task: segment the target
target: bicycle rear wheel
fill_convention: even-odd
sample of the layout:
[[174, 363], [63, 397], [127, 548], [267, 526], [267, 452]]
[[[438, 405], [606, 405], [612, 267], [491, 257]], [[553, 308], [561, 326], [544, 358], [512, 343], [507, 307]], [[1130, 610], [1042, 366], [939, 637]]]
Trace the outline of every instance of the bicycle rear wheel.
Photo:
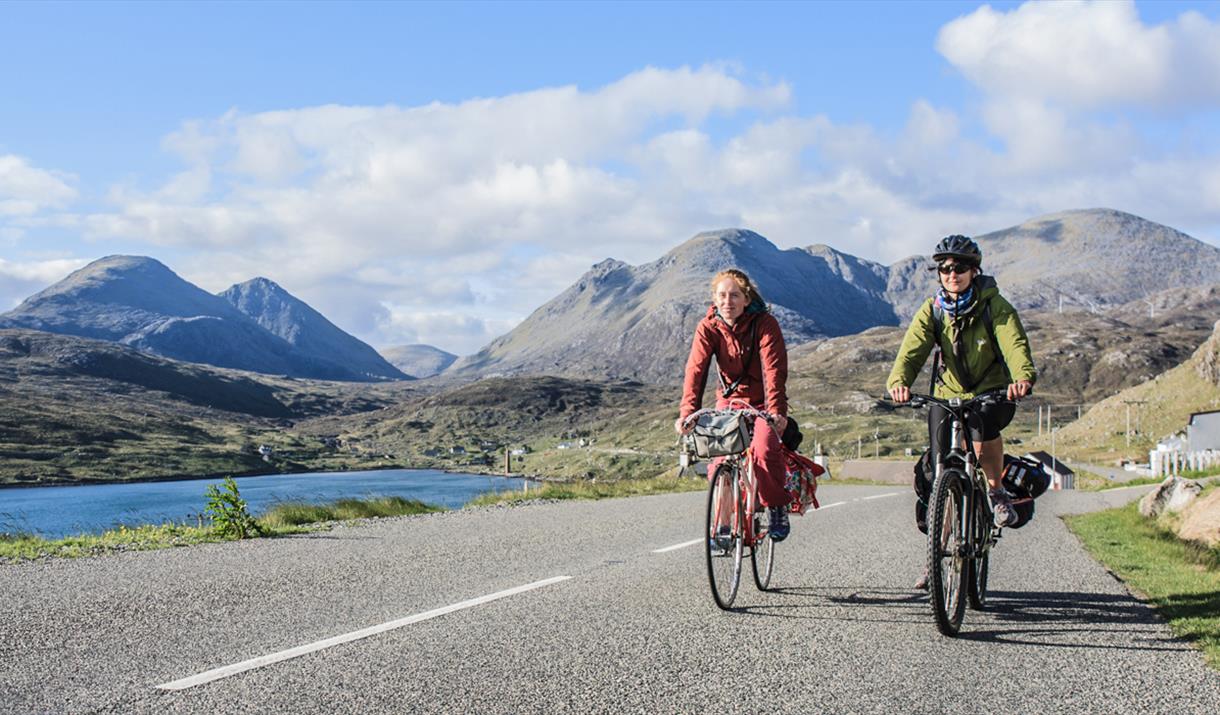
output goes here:
[[773, 573], [775, 541], [771, 539], [762, 523], [766, 511], [758, 511], [753, 516], [753, 533], [754, 541], [751, 547], [751, 563], [755, 584], [760, 591], [768, 590]]
[[967, 593], [969, 607], [974, 610], [983, 610], [986, 606], [989, 564], [991, 517], [984, 502], [985, 498], [982, 494], [977, 494], [974, 523], [976, 556], [969, 561], [969, 577], [967, 581]]
[[955, 636], [960, 628], [965, 608], [965, 593], [967, 570], [965, 554], [967, 535], [963, 531], [964, 497], [964, 475], [958, 470], [950, 469], [942, 472], [933, 486], [928, 513], [928, 564], [930, 600], [938, 629], [944, 635]]
[[[740, 486], [736, 470], [731, 467], [720, 465], [710, 482], [708, 493], [705, 536], [705, 544], [708, 575], [713, 597], [718, 607], [728, 610], [736, 597], [739, 588], [744, 547], [744, 517], [740, 502]], [[727, 534], [722, 534], [722, 527], [728, 527]], [[722, 512], [721, 519], [717, 518], [718, 512]]]

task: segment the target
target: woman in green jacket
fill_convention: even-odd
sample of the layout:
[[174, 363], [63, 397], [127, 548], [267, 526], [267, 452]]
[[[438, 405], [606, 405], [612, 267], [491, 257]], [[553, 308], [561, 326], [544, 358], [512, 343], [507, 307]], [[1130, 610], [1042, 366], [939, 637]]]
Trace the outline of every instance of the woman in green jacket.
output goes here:
[[[940, 240], [933, 253], [941, 288], [919, 308], [906, 333], [887, 383], [890, 396], [899, 404], [910, 400], [910, 388], [935, 344], [939, 344], [944, 359], [933, 393], [940, 398], [967, 398], [1006, 387], [1008, 399], [1015, 401], [1030, 394], [1036, 375], [1027, 336], [1015, 309], [1001, 296], [993, 278], [981, 274], [981, 252], [975, 240], [955, 234]], [[1001, 432], [1014, 417], [1015, 404], [989, 405], [976, 412], [967, 428], [989, 484], [997, 527], [1009, 525], [1017, 518], [1009, 496], [1002, 486], [1003, 444]], [[947, 412], [934, 404], [929, 411], [929, 442], [934, 456], [948, 447]]]

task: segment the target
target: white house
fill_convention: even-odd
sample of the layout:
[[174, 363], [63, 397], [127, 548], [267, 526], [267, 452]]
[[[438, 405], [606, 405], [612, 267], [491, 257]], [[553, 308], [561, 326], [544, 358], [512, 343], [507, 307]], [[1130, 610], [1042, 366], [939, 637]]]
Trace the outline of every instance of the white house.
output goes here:
[[1045, 451], [1035, 451], [1025, 455], [1025, 457], [1038, 462], [1052, 478], [1051, 490], [1074, 489], [1075, 473], [1071, 468]]
[[1191, 414], [1186, 429], [1186, 442], [1185, 451], [1196, 452], [1211, 450], [1220, 450], [1220, 410], [1200, 412]]

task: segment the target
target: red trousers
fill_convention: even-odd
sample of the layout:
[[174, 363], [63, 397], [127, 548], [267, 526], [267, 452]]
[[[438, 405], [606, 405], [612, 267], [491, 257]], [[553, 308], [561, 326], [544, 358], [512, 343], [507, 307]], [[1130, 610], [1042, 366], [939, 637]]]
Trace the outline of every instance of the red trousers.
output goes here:
[[[759, 498], [763, 505], [769, 507], [777, 507], [786, 505], [790, 502], [791, 496], [785, 487], [786, 479], [786, 461], [781, 443], [771, 424], [761, 417], [756, 419], [750, 450], [750, 458], [753, 464]], [[709, 480], [724, 457], [713, 458], [709, 466]]]

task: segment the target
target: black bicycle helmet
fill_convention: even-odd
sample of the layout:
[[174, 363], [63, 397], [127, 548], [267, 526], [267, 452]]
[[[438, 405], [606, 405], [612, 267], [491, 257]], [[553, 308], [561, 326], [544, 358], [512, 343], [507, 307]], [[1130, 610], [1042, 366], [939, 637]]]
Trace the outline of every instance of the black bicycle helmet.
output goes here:
[[937, 264], [946, 258], [952, 257], [964, 262], [970, 263], [976, 266], [980, 265], [982, 256], [980, 248], [975, 241], [965, 235], [950, 235], [940, 240], [934, 250], [932, 257]]

